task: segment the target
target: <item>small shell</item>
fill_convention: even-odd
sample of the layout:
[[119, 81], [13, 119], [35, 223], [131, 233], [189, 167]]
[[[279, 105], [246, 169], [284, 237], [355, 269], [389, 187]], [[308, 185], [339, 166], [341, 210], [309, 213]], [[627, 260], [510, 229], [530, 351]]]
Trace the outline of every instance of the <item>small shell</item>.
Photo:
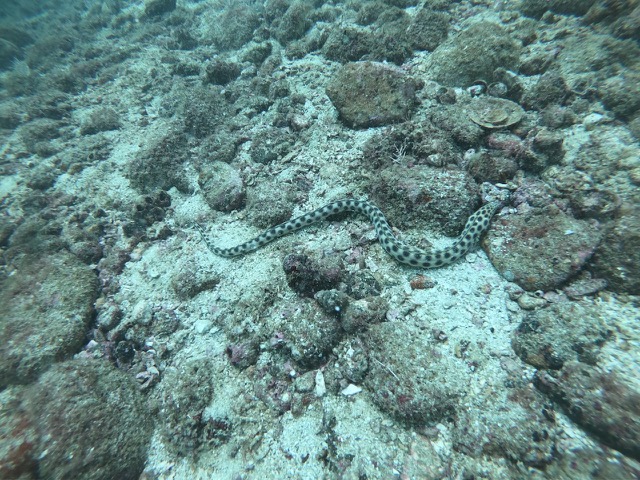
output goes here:
[[514, 124], [520, 121], [524, 114], [524, 110], [517, 104], [511, 101], [503, 99], [490, 97], [479, 97], [469, 102], [469, 118], [475, 123], [486, 128], [492, 129], [503, 128]]

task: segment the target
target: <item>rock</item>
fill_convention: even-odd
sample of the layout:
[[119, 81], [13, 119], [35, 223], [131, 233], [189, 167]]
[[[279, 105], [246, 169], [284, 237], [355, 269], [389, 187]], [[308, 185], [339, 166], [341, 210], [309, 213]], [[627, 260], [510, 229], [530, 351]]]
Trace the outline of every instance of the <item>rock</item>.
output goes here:
[[598, 437], [607, 445], [635, 459], [640, 460], [640, 393], [637, 387], [637, 379], [631, 380], [628, 376], [615, 371], [606, 371], [601, 368], [583, 364], [574, 360], [564, 365], [561, 371], [555, 374], [545, 371], [538, 371], [535, 376], [534, 383], [538, 389], [550, 396], [553, 400], [561, 404], [570, 418]]
[[516, 161], [508, 156], [501, 154], [501, 152], [481, 152], [471, 156], [470, 160], [466, 168], [470, 175], [479, 183], [485, 182], [498, 183], [504, 183], [512, 179], [516, 173], [518, 168]]
[[321, 262], [303, 254], [288, 254], [283, 261], [283, 267], [289, 287], [302, 296], [311, 297], [322, 290], [330, 290], [338, 286], [342, 273], [342, 266], [331, 257], [323, 258]]
[[467, 87], [477, 80], [492, 81], [494, 70], [501, 67], [507, 70], [514, 70], [518, 63], [522, 46], [519, 41], [514, 40], [512, 35], [499, 25], [488, 22], [478, 22], [470, 26], [455, 37], [451, 38], [437, 48], [428, 59], [428, 67], [429, 77], [441, 84], [448, 86]]
[[417, 106], [416, 91], [419, 85], [399, 69], [386, 64], [374, 62], [357, 62], [344, 65], [333, 78], [327, 87], [327, 94], [338, 111], [341, 119], [346, 125], [352, 128], [364, 128], [385, 125], [406, 120]]
[[12, 105], [8, 105], [4, 104], [0, 106], [0, 129], [14, 129], [20, 124], [21, 120], [20, 116], [18, 114], [18, 110]]
[[[498, 459], [507, 458], [514, 462], [523, 464], [530, 468], [542, 469], [556, 461], [557, 452], [556, 445], [560, 439], [553, 419], [546, 418], [544, 412], [552, 411], [550, 406], [544, 404], [544, 396], [536, 392], [531, 393], [525, 389], [512, 387], [505, 404], [500, 406], [494, 405], [486, 409], [480, 408], [464, 408], [456, 418], [456, 428], [451, 431], [454, 450], [475, 459], [494, 458]], [[524, 398], [518, 402], [520, 396]]]
[[336, 393], [346, 386], [350, 383], [361, 385], [369, 371], [369, 359], [365, 345], [359, 336], [348, 336], [332, 352], [334, 356], [323, 370], [325, 377], [327, 388]]
[[528, 109], [541, 110], [551, 105], [562, 105], [569, 94], [570, 90], [562, 76], [554, 70], [543, 74], [535, 85], [525, 93], [522, 102]]
[[205, 66], [205, 82], [215, 85], [225, 85], [239, 77], [241, 72], [239, 64], [233, 62], [229, 62], [217, 59], [215, 59]]
[[80, 133], [83, 135], [92, 135], [101, 132], [119, 129], [121, 126], [120, 118], [116, 111], [111, 108], [99, 108], [90, 114], [88, 119], [83, 123], [80, 129]]
[[340, 319], [342, 328], [348, 333], [352, 333], [364, 330], [371, 325], [384, 321], [388, 307], [388, 302], [380, 297], [370, 297], [365, 299], [356, 300], [349, 302]]
[[282, 17], [276, 19], [276, 27], [273, 31], [273, 35], [280, 43], [285, 44], [291, 41], [303, 37], [305, 33], [312, 25], [312, 21], [310, 18], [312, 11], [312, 7], [308, 2], [298, 1], [291, 2]]
[[[409, 135], [419, 141], [417, 146], [420, 150], [430, 146], [438, 141], [439, 137], [446, 137], [440, 142], [447, 141], [446, 136], [450, 137], [448, 143], [452, 143], [457, 147], [456, 152], [459, 157], [461, 149], [475, 148], [485, 137], [485, 130], [470, 118], [468, 107], [470, 103], [466, 97], [461, 100], [452, 105], [439, 105], [438, 109], [433, 109], [428, 112], [428, 116], [431, 121], [432, 126], [422, 120], [417, 124], [417, 134]], [[436, 155], [451, 159], [451, 155], [448, 151], [448, 146], [446, 142], [435, 152], [431, 152], [430, 157]], [[460, 163], [457, 158], [453, 161], [449, 160], [442, 164]], [[428, 163], [434, 165], [433, 161]]]
[[592, 112], [583, 118], [583, 125], [587, 131], [592, 131], [601, 126], [607, 123], [610, 123], [612, 119], [602, 114], [596, 112]]
[[[269, 107], [262, 104], [263, 100], [261, 96], [246, 92], [235, 93], [227, 91], [227, 95], [233, 95], [237, 97], [233, 111], [221, 90], [204, 85], [194, 89], [185, 100], [183, 117], [185, 131], [200, 139], [205, 139], [212, 136], [214, 140], [226, 142], [234, 136], [229, 133], [224, 135], [229, 129], [229, 118], [234, 117], [237, 113], [235, 109], [251, 108], [262, 112]], [[208, 152], [203, 157], [204, 161], [219, 160], [215, 154], [219, 147], [212, 154]], [[174, 137], [178, 132], [173, 132]]]
[[171, 286], [180, 300], [187, 300], [193, 298], [200, 292], [213, 289], [220, 281], [219, 276], [211, 272], [207, 272], [192, 265], [187, 265], [180, 269], [178, 274], [171, 279]]
[[145, 4], [145, 15], [151, 17], [155, 16], [159, 16], [172, 11], [176, 8], [176, 0], [148, 0]]
[[284, 346], [289, 349], [291, 358], [305, 370], [317, 368], [327, 361], [333, 349], [337, 344], [341, 336], [341, 332], [337, 315], [327, 315], [315, 301], [307, 299], [297, 299], [280, 317], [274, 330], [281, 333]]
[[167, 441], [172, 450], [181, 455], [192, 455], [207, 441], [205, 429], [206, 421], [204, 417], [204, 410], [210, 402], [213, 393], [211, 361], [205, 358], [193, 358], [186, 361], [170, 367], [165, 370], [163, 379], [159, 387], [159, 394], [156, 398], [160, 432]]
[[418, 9], [408, 30], [408, 37], [414, 49], [421, 50], [433, 51], [446, 39], [448, 34], [450, 17], [447, 13], [434, 11], [430, 8], [422, 7]]
[[[612, 25], [615, 36], [620, 38], [627, 39], [625, 38], [637, 40], [640, 39], [640, 6], [633, 2], [625, 3], [622, 4], [625, 6], [632, 7], [633, 9], [628, 15], [622, 14]], [[608, 4], [609, 3], [603, 0], [601, 3], [605, 4], [605, 9]]]
[[566, 362], [577, 360], [588, 364], [595, 365], [598, 359], [599, 353], [604, 343], [611, 337], [612, 333], [607, 324], [611, 319], [605, 307], [588, 301], [582, 302], [564, 302], [552, 304], [547, 308], [528, 313], [523, 321], [516, 330], [512, 339], [512, 346], [517, 355], [525, 362], [537, 368], [552, 369], [561, 369]]
[[585, 278], [581, 278], [571, 282], [568, 286], [563, 289], [564, 293], [572, 300], [579, 300], [583, 297], [588, 296], [592, 296], [606, 288], [609, 283], [604, 279], [594, 278], [590, 278], [590, 276], [585, 276]]
[[524, 114], [524, 110], [517, 103], [504, 99], [485, 96], [482, 96], [471, 99], [466, 105], [469, 117], [473, 122], [487, 129], [500, 129], [508, 127], [517, 123], [521, 120]]
[[36, 149], [38, 144], [42, 142], [49, 142], [54, 139], [60, 137], [61, 133], [62, 123], [54, 120], [41, 118], [30, 122], [22, 126], [19, 131], [22, 140], [27, 148], [31, 150]]
[[549, 478], [561, 480], [585, 479], [591, 477], [596, 471], [601, 479], [637, 479], [640, 470], [636, 461], [612, 450], [604, 445], [595, 445], [582, 442], [581, 446], [573, 445], [558, 449], [554, 456], [555, 461], [545, 468], [545, 475]]
[[34, 43], [34, 38], [28, 33], [26, 31], [19, 28], [3, 25], [5, 26], [0, 26], [0, 38], [8, 41], [19, 47], [24, 47]]
[[[160, 190], [143, 197], [134, 205], [131, 220], [123, 225], [123, 233], [127, 236], [133, 236], [142, 237], [146, 235], [150, 228], [155, 224], [164, 220], [167, 210], [171, 205], [171, 198], [169, 194], [163, 190]], [[157, 237], [162, 237], [160, 233]]]
[[145, 237], [149, 239], [163, 239], [168, 237], [172, 232], [170, 228], [165, 224], [159, 224], [156, 229], [151, 228], [164, 220], [167, 210], [171, 205], [171, 198], [167, 192], [160, 190], [154, 194], [146, 195], [134, 204], [131, 220], [123, 224], [123, 233], [127, 236], [132, 236], [140, 238]]
[[316, 293], [314, 297], [318, 304], [327, 314], [336, 316], [342, 314], [353, 299], [351, 298], [345, 293], [335, 289], [330, 290], [322, 290]]
[[638, 116], [640, 112], [640, 73], [631, 70], [623, 75], [612, 76], [607, 78], [603, 83], [599, 91], [604, 105], [608, 109], [614, 112], [617, 117], [628, 120]]
[[640, 294], [640, 208], [625, 208], [615, 221], [614, 225], [606, 234], [593, 259], [594, 272], [599, 276], [607, 280], [611, 289], [617, 291], [636, 295]]
[[[250, 5], [242, 2], [227, 2], [227, 7], [216, 19], [212, 26], [210, 33], [217, 47], [222, 50], [227, 50], [238, 49], [244, 45], [252, 39], [255, 29], [259, 27], [261, 19], [258, 11]], [[270, 51], [271, 45], [266, 43]]]
[[223, 162], [217, 161], [203, 166], [198, 181], [204, 195], [205, 199], [211, 208], [215, 210], [226, 212], [242, 208], [245, 202], [245, 189], [242, 179], [236, 169]]
[[[6, 390], [3, 397], [3, 407], [0, 411], [0, 478], [10, 479], [33, 480], [39, 478], [37, 457], [38, 453], [37, 445], [40, 440], [33, 424], [34, 419], [23, 407], [20, 397], [21, 391]], [[12, 396], [7, 400], [7, 392]]]
[[470, 214], [475, 210], [477, 198], [477, 187], [470, 175], [462, 170], [436, 168], [425, 166], [406, 167], [401, 165], [393, 165], [379, 172], [371, 189], [376, 203], [385, 214], [391, 224], [403, 228], [416, 228], [421, 231], [425, 228], [452, 236], [456, 236], [460, 234]]
[[[273, 49], [273, 44], [270, 42], [264, 41], [260, 43], [253, 43], [247, 46], [241, 55], [241, 60], [244, 62], [248, 62], [253, 64], [257, 66], [261, 65], [271, 54]], [[237, 35], [234, 31], [233, 36]], [[249, 7], [248, 10], [254, 10]]]
[[288, 220], [292, 217], [294, 207], [301, 192], [293, 185], [285, 189], [281, 188], [280, 182], [275, 179], [264, 179], [251, 188], [247, 192], [247, 205], [246, 209], [248, 218], [251, 224], [262, 229], [266, 229], [284, 222]]
[[39, 437], [37, 447], [38, 478], [81, 478], [89, 480], [126, 479], [138, 479], [145, 464], [147, 447], [151, 436], [153, 424], [136, 385], [131, 378], [105, 361], [87, 360], [73, 360], [56, 365], [43, 375], [27, 392], [24, 398], [24, 408], [30, 415]]
[[382, 291], [382, 287], [380, 283], [369, 269], [362, 269], [351, 274], [345, 279], [346, 285], [346, 292], [352, 297], [356, 299], [361, 299], [367, 297], [380, 295]]
[[599, 245], [602, 234], [591, 222], [574, 219], [554, 206], [550, 205], [542, 209], [532, 209], [522, 208], [521, 213], [502, 218], [501, 221], [494, 221], [485, 238], [483, 243], [493, 264], [502, 275], [506, 274], [522, 288], [529, 291], [550, 290], [561, 286], [581, 270]]
[[326, 393], [326, 388], [324, 379], [324, 375], [320, 369], [316, 371], [315, 378], [315, 387], [314, 391], [315, 395], [319, 398], [324, 396]]
[[331, 29], [322, 49], [322, 53], [327, 59], [344, 63], [351, 61], [357, 61], [370, 53], [375, 42], [375, 37], [371, 32], [350, 26], [338, 26]]
[[315, 384], [316, 372], [312, 371], [308, 371], [295, 379], [294, 382], [294, 390], [299, 393], [307, 393], [311, 392], [314, 388]]
[[165, 191], [175, 187], [182, 192], [189, 192], [193, 189], [184, 170], [183, 164], [189, 157], [188, 139], [185, 134], [175, 131], [169, 131], [166, 135], [150, 141], [149, 146], [139, 152], [128, 166], [126, 174], [134, 187], [146, 193], [160, 189]]
[[323, 54], [327, 59], [344, 63], [350, 61], [356, 61], [364, 59], [372, 61], [390, 62], [400, 66], [413, 54], [412, 45], [412, 38], [408, 33], [411, 27], [409, 16], [405, 12], [389, 9], [396, 13], [389, 16], [383, 13], [382, 17], [375, 27], [361, 28], [350, 25], [342, 25], [341, 22], [336, 22], [327, 29], [328, 33], [317, 34], [317, 30], [311, 30], [316, 33], [315, 38], [308, 36], [306, 50], [317, 49], [321, 45]]
[[520, 9], [524, 15], [536, 18], [541, 18], [544, 13], [548, 10], [557, 13], [575, 15], [584, 15], [597, 0], [525, 0], [520, 4]]
[[92, 320], [93, 306], [98, 290], [98, 280], [94, 272], [69, 253], [60, 252], [41, 257], [31, 254], [26, 255], [16, 264], [14, 274], [3, 279], [0, 290], [0, 303], [2, 307], [0, 314], [0, 386], [15, 383], [31, 382], [37, 375], [46, 370], [54, 363], [69, 357], [78, 352], [83, 345], [89, 324]]
[[255, 364], [259, 355], [259, 345], [252, 339], [248, 341], [240, 341], [227, 346], [225, 352], [231, 364], [235, 367], [242, 369], [248, 368], [250, 366]]
[[343, 396], [352, 396], [357, 394], [361, 392], [362, 388], [357, 386], [353, 384], [350, 384], [340, 392]]
[[364, 161], [363, 166], [368, 169], [378, 169], [382, 167], [389, 167], [395, 164], [406, 167], [415, 165], [443, 167], [449, 165], [456, 165], [461, 163], [463, 151], [480, 142], [483, 135], [482, 129], [468, 119], [465, 112], [453, 104], [452, 106], [442, 106], [429, 115], [429, 120], [410, 121], [395, 125], [371, 137], [365, 144], [363, 150]]
[[364, 335], [364, 342], [369, 352], [369, 357], [380, 360], [369, 363], [369, 372], [364, 383], [370, 391], [374, 402], [382, 410], [405, 422], [415, 425], [423, 425], [437, 422], [451, 415], [455, 416], [458, 405], [457, 397], [462, 394], [462, 387], [450, 373], [457, 370], [453, 364], [457, 359], [440, 353], [438, 345], [424, 345], [423, 333], [414, 326], [400, 322], [385, 322], [370, 327]]
[[266, 127], [254, 135], [252, 139], [249, 151], [252, 159], [255, 163], [267, 164], [278, 159], [281, 159], [290, 153], [295, 142], [295, 137], [288, 131], [282, 128]]
[[548, 303], [544, 297], [531, 293], [526, 292], [517, 299], [518, 306], [523, 310], [535, 310], [546, 307]]
[[63, 228], [58, 220], [54, 218], [46, 221], [39, 215], [27, 216], [20, 224], [8, 224], [9, 231], [4, 234], [10, 234], [8, 241], [9, 246], [4, 254], [7, 261], [12, 262], [18, 259], [23, 259], [28, 264], [35, 262], [42, 257], [55, 254], [60, 251], [66, 250], [69, 246], [67, 242], [62, 237]]

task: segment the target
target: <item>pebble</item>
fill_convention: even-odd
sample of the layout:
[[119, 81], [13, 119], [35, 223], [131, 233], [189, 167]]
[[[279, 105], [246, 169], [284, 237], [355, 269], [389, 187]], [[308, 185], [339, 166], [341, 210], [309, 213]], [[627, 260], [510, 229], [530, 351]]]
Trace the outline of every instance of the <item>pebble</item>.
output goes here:
[[199, 334], [204, 334], [208, 332], [211, 328], [212, 327], [212, 323], [208, 320], [199, 320], [195, 322], [194, 326], [194, 330]]
[[349, 384], [348, 386], [341, 391], [341, 394], [347, 396], [352, 396], [357, 394], [361, 392], [362, 388], [357, 386], [353, 384]]
[[610, 118], [598, 113], [592, 113], [584, 117], [583, 122], [584, 126], [587, 131], [593, 130], [597, 126], [604, 123], [608, 123], [612, 120]]
[[534, 310], [545, 307], [548, 303], [546, 299], [541, 297], [529, 294], [525, 294], [518, 298], [517, 302], [520, 307], [524, 310]]
[[321, 397], [325, 395], [327, 390], [326, 387], [323, 372], [320, 370], [318, 370], [315, 377], [315, 394], [317, 397]]

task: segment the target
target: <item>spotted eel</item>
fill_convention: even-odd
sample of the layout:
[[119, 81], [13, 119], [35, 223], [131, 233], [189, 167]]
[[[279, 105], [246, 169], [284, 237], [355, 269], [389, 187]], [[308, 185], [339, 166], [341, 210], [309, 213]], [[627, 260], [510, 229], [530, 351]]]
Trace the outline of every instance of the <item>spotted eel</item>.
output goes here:
[[367, 216], [373, 224], [382, 248], [398, 262], [412, 266], [426, 269], [440, 267], [451, 263], [457, 260], [467, 253], [470, 248], [477, 243], [482, 234], [487, 230], [492, 217], [501, 204], [500, 200], [487, 203], [470, 216], [462, 232], [450, 246], [440, 249], [424, 250], [408, 245], [395, 237], [384, 215], [379, 208], [369, 202], [362, 200], [345, 199], [333, 202], [315, 210], [270, 228], [258, 236], [246, 242], [231, 248], [222, 248], [211, 245], [202, 229], [198, 227], [208, 247], [214, 254], [224, 257], [233, 257], [243, 255], [257, 249], [278, 238], [342, 212], [356, 212]]

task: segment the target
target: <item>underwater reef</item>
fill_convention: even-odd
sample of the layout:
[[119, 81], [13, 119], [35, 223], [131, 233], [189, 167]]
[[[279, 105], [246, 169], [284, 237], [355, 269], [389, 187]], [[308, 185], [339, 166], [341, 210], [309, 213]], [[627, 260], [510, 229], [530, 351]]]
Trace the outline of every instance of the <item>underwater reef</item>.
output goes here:
[[56, 1], [6, 0], [0, 6], [0, 473], [2, 479], [253, 479], [640, 479], [640, 5], [634, 0], [345, 0], [154, 0]]

